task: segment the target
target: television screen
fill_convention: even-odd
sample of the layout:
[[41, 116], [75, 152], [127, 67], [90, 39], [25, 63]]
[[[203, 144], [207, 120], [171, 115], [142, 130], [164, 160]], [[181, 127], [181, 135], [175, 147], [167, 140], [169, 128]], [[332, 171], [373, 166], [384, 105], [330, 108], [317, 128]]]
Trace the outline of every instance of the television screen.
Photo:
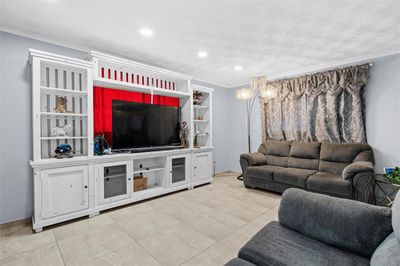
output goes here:
[[180, 127], [180, 111], [179, 107], [166, 106], [125, 101], [113, 100], [112, 103], [112, 133], [113, 149], [129, 149], [149, 147], [170, 146], [180, 145], [179, 133]]

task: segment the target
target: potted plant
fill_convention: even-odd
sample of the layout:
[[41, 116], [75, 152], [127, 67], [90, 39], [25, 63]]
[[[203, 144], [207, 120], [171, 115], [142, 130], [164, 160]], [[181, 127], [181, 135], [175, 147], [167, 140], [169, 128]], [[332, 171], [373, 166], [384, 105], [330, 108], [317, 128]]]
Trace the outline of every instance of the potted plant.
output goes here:
[[388, 174], [383, 175], [391, 182], [395, 184], [399, 184], [400, 186], [400, 169], [399, 167], [395, 167], [394, 171]]

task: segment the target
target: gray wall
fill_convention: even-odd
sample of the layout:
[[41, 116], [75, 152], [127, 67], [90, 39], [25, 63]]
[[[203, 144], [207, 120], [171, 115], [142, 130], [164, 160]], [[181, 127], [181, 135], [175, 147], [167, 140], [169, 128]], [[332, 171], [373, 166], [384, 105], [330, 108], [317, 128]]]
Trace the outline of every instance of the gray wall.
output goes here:
[[[375, 169], [377, 173], [382, 173], [385, 166], [400, 166], [400, 54], [373, 59], [374, 64], [370, 73], [370, 79], [366, 87], [366, 130], [368, 143], [373, 147], [376, 161]], [[231, 110], [230, 114], [235, 117], [234, 123], [238, 125], [236, 131], [230, 132], [230, 136], [235, 142], [236, 146], [231, 149], [229, 164], [228, 168], [236, 171], [240, 171], [240, 166], [238, 160], [240, 154], [247, 151], [244, 103], [234, 98], [234, 91], [238, 88], [232, 88], [230, 94]], [[256, 151], [262, 139], [261, 130], [261, 121], [258, 101], [254, 109], [252, 131], [252, 151]]]
[[375, 167], [376, 171], [382, 173], [383, 167], [390, 166], [400, 166], [400, 54], [384, 57], [375, 60], [371, 72], [370, 79], [366, 88], [366, 127], [368, 143], [373, 147], [376, 161]]
[[[83, 59], [87, 52], [75, 50], [7, 33], [0, 31], [0, 123], [1, 127], [0, 134], [1, 145], [0, 154], [0, 224], [7, 222], [24, 218], [31, 216], [33, 205], [32, 173], [29, 164], [32, 152], [32, 135], [31, 104], [30, 67], [28, 63], [28, 49], [32, 48]], [[213, 115], [214, 121], [213, 134], [215, 150], [214, 157], [217, 172], [228, 170], [229, 166], [224, 157], [225, 146], [229, 143], [224, 132], [228, 121], [224, 118], [228, 116], [228, 104], [225, 100], [228, 94], [228, 89], [201, 82], [194, 81], [193, 83], [210, 87], [215, 89], [213, 105], [214, 110]]]

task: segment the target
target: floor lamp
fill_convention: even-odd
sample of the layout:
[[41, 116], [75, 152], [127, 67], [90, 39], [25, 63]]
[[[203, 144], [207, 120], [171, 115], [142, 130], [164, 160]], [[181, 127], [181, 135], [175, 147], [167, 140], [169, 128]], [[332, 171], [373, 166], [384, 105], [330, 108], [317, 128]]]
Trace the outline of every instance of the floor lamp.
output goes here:
[[[268, 90], [266, 84], [266, 76], [260, 77], [253, 77], [251, 80], [251, 84], [250, 88], [244, 88], [238, 89], [235, 93], [235, 97], [238, 99], [246, 102], [247, 136], [248, 148], [248, 152], [251, 153], [251, 121], [253, 110], [254, 103], [258, 96], [263, 97], [268, 97], [268, 98], [272, 96], [272, 90]], [[242, 174], [236, 178], [243, 181], [243, 176]]]

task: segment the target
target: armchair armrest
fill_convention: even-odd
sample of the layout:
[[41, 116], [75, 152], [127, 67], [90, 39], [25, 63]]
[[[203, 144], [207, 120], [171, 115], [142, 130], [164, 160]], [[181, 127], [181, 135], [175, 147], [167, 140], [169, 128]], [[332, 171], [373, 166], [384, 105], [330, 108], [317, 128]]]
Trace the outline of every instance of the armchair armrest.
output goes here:
[[373, 173], [374, 173], [374, 167], [372, 163], [368, 161], [360, 161], [352, 163], [351, 164], [344, 168], [344, 169], [342, 173], [342, 177], [343, 179], [351, 181], [355, 175], [362, 172]]
[[281, 199], [278, 215], [280, 224], [309, 237], [344, 250], [366, 257], [371, 257], [374, 251], [385, 238], [392, 232], [391, 217], [391, 209], [386, 207], [380, 207], [352, 200], [333, 197], [325, 195], [303, 191], [298, 189], [288, 189], [284, 193]]
[[267, 162], [266, 158], [264, 154], [259, 152], [256, 152], [252, 153], [241, 154], [239, 159], [247, 160], [249, 165], [250, 166], [254, 166], [267, 164]]

